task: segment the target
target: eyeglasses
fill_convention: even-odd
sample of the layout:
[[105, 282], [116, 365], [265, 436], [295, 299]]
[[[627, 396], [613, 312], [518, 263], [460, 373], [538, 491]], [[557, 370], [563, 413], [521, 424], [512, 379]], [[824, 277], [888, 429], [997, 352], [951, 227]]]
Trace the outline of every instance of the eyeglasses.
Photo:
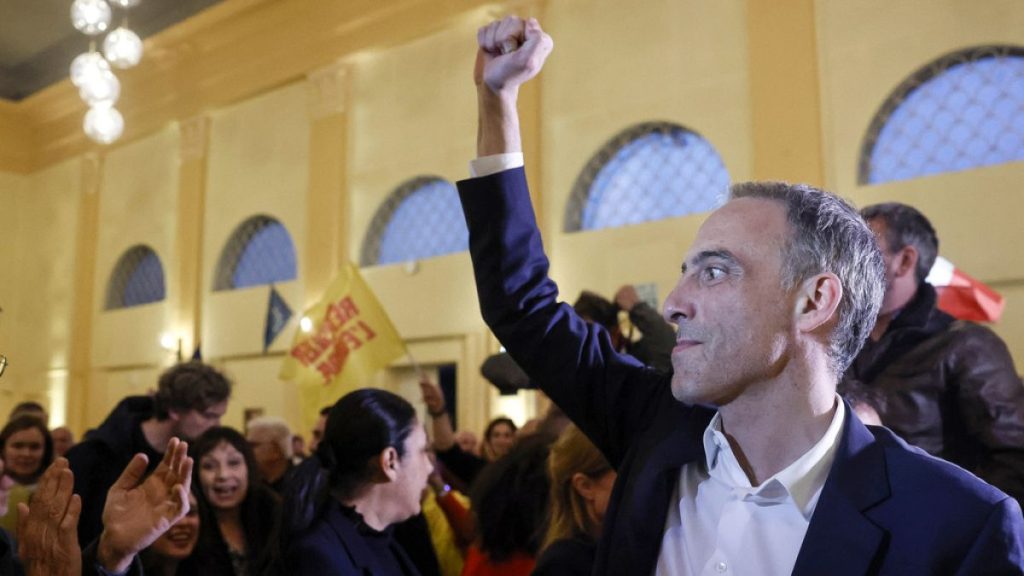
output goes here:
[[0, 376], [2, 376], [8, 364], [8, 360], [6, 356], [2, 354], [0, 354]]

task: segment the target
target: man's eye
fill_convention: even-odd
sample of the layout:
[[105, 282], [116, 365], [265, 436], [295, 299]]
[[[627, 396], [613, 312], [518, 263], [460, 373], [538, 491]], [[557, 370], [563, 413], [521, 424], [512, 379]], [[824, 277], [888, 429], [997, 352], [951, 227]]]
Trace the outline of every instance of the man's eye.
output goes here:
[[710, 266], [703, 269], [703, 275], [705, 280], [716, 280], [720, 279], [726, 275], [725, 270], [718, 267]]

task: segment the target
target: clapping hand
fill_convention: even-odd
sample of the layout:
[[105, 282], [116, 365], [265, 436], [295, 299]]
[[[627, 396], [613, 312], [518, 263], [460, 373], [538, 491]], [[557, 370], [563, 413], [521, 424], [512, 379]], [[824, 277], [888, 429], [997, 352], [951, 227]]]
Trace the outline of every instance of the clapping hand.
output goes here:
[[103, 513], [104, 530], [97, 550], [97, 561], [108, 570], [119, 572], [127, 569], [134, 555], [151, 544], [189, 511], [188, 496], [191, 484], [193, 461], [187, 455], [187, 443], [171, 438], [162, 460], [155, 470], [143, 481], [147, 465], [147, 457], [142, 454], [136, 454], [109, 491]]
[[57, 458], [46, 470], [38, 482], [37, 489], [29, 504], [19, 503], [17, 528], [18, 540], [18, 552], [28, 576], [48, 576], [57, 574], [71, 576], [81, 576], [81, 549], [78, 541], [77, 526], [82, 504], [79, 496], [72, 493], [74, 480], [66, 458]]

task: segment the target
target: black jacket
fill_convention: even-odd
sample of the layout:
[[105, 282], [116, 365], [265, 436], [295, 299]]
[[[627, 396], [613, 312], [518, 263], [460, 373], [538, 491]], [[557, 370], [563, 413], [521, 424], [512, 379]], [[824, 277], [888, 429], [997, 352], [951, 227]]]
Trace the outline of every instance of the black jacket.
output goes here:
[[998, 336], [984, 326], [956, 319], [936, 308], [936, 292], [930, 284], [922, 284], [914, 298], [895, 319], [877, 342], [868, 341], [845, 375], [882, 392], [886, 402], [879, 412], [884, 424], [904, 439], [934, 455], [958, 464], [1024, 503], [1024, 388], [1006, 346]]
[[120, 402], [101, 425], [87, 433], [84, 440], [72, 448], [67, 454], [71, 469], [74, 474], [74, 491], [82, 498], [82, 509], [78, 528], [79, 542], [91, 542], [100, 536], [102, 529], [102, 513], [108, 491], [135, 454], [141, 452], [149, 457], [148, 473], [152, 471], [160, 462], [163, 454], [156, 451], [146, 442], [141, 429], [141, 423], [152, 416], [153, 405], [151, 397], [127, 397]]
[[390, 530], [379, 532], [367, 527], [355, 513], [332, 500], [323, 517], [316, 522], [306, 531], [295, 539], [285, 552], [285, 563], [289, 573], [298, 576], [342, 575], [347, 576], [419, 576], [418, 570], [398, 543], [392, 539]]
[[554, 542], [543, 551], [537, 561], [532, 576], [588, 576], [592, 573], [595, 560], [596, 548], [596, 542], [590, 539], [578, 538], [565, 538]]
[[672, 374], [671, 353], [676, 341], [676, 336], [674, 328], [664, 320], [659, 312], [644, 302], [639, 302], [629, 311], [630, 322], [640, 330], [642, 337], [628, 345], [626, 352], [634, 356], [644, 364], [652, 367], [659, 372], [667, 374]]

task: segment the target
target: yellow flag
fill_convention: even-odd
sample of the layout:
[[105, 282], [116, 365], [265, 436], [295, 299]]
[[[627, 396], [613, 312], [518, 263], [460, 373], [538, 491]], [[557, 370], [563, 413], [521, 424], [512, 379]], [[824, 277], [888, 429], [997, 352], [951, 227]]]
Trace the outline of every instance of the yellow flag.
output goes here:
[[282, 379], [296, 381], [301, 395], [304, 421], [308, 424], [315, 422], [321, 408], [332, 404], [343, 395], [364, 385], [369, 377], [406, 352], [404, 343], [377, 299], [360, 275], [357, 267], [348, 262], [340, 271], [319, 302], [303, 314], [313, 322], [311, 331], [297, 330], [290, 350], [283, 363], [279, 375]]

